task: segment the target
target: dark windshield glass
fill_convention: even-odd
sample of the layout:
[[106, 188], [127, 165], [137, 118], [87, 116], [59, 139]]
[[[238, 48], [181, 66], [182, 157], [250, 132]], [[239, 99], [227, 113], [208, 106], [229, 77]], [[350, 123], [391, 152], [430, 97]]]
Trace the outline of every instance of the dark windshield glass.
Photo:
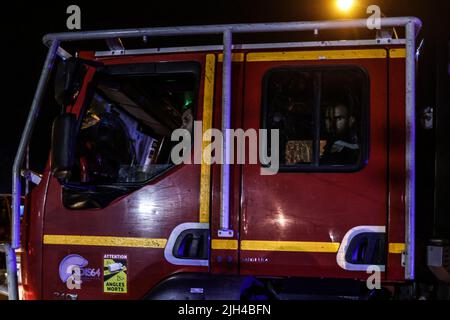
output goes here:
[[72, 181], [77, 181], [88, 184], [137, 183], [146, 181], [172, 166], [170, 158], [170, 152], [172, 148], [171, 133], [178, 128], [185, 128], [191, 130], [194, 118], [194, 99], [196, 95], [196, 79], [195, 74], [187, 73], [176, 73], [174, 74], [157, 74], [134, 76], [104, 76], [99, 77], [93, 98], [84, 113], [77, 142], [77, 158], [79, 162], [79, 175], [72, 177]]

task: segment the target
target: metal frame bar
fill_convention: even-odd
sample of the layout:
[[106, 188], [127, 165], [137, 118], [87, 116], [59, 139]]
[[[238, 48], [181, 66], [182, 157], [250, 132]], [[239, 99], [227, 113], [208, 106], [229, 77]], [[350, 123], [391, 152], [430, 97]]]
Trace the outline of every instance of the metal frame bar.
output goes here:
[[[369, 39], [365, 40], [356, 40], [344, 41], [340, 40], [334, 41], [318, 41], [274, 43], [238, 44], [232, 44], [232, 50], [273, 49], [301, 48], [320, 47], [337, 47], [360, 46], [374, 46], [397, 45], [405, 45], [406, 43], [405, 39], [396, 39], [380, 40]], [[198, 52], [223, 51], [223, 45], [209, 45], [207, 46], [173, 47], [136, 49], [125, 49], [119, 56], [134, 55], [157, 54], [167, 53]], [[94, 53], [96, 58], [118, 56], [117, 52], [110, 50], [112, 51], [98, 51]]]
[[222, 133], [224, 134], [223, 157], [223, 163], [221, 167], [221, 191], [220, 214], [220, 228], [218, 231], [218, 237], [233, 237], [234, 233], [230, 228], [229, 220], [230, 221], [229, 203], [230, 191], [230, 164], [232, 160], [231, 157], [231, 138], [229, 134], [229, 130], [231, 127], [231, 87], [232, 57], [232, 31], [228, 29], [223, 32], [223, 69], [222, 74], [223, 78], [222, 83]]
[[405, 242], [406, 248], [405, 253], [406, 257], [405, 270], [405, 279], [415, 279], [415, 122], [415, 105], [416, 101], [415, 86], [415, 66], [416, 48], [415, 48], [417, 25], [414, 21], [410, 21], [405, 25], [406, 33], [406, 97], [406, 148], [405, 152], [406, 164], [406, 170], [405, 211]]
[[24, 130], [22, 134], [18, 149], [13, 166], [12, 197], [13, 204], [12, 206], [11, 237], [12, 235], [11, 243], [12, 249], [18, 249], [20, 246], [20, 214], [21, 192], [21, 186], [20, 177], [21, 167], [23, 163], [27, 147], [31, 138], [36, 119], [39, 113], [40, 106], [53, 65], [59, 45], [59, 41], [55, 40], [52, 44], [50, 49], [48, 52], [41, 75], [31, 107]]
[[[311, 31], [316, 30], [326, 30], [350, 28], [367, 28], [367, 19], [356, 19], [354, 20], [313, 21], [301, 22], [269, 23], [241, 24], [230, 24], [199, 26], [167, 27], [126, 29], [95, 31], [90, 31], [70, 32], [51, 34], [44, 36], [43, 40], [46, 45], [56, 40], [61, 42], [83, 40], [95, 40], [111, 38], [126, 38], [166, 36], [222, 34], [227, 31], [234, 33], [257, 33], [280, 32]], [[415, 17], [401, 17], [397, 18], [381, 18], [381, 28], [400, 27], [404, 27], [410, 22], [417, 26], [421, 26], [420, 20]]]
[[[54, 62], [56, 58], [60, 42], [56, 40], [52, 42], [52, 43], [47, 55], [44, 65], [32, 103], [31, 107], [19, 145], [13, 166], [12, 173], [12, 202], [11, 237], [11, 250], [15, 252], [15, 249], [20, 248], [20, 222], [21, 186], [21, 167], [23, 164], [26, 153], [26, 150], [31, 138], [34, 126], [39, 113], [40, 107]], [[17, 299], [18, 297], [18, 292], [17, 281], [9, 283], [8, 289], [10, 298]], [[14, 255], [14, 260], [10, 260], [16, 265], [10, 270], [17, 270], [17, 265]], [[17, 272], [13, 273], [17, 276]]]
[[[231, 67], [232, 33], [252, 33], [287, 32], [325, 30], [352, 28], [367, 28], [367, 19], [358, 19], [356, 20], [318, 21], [306, 22], [268, 23], [200, 26], [174, 27], [95, 31], [70, 32], [46, 35], [43, 39], [44, 43], [50, 47], [45, 62], [32, 104], [30, 112], [20, 142], [12, 170], [13, 185], [12, 196], [13, 202], [12, 233], [11, 246], [13, 250], [20, 247], [20, 204], [21, 192], [20, 171], [36, 119], [40, 109], [41, 102], [52, 67], [57, 55], [67, 58], [69, 55], [59, 46], [61, 42], [83, 40], [95, 40], [113, 38], [130, 38], [156, 36], [166, 36], [222, 34], [224, 39], [223, 53], [224, 57], [223, 71], [225, 82], [222, 89], [223, 103], [223, 110], [227, 119], [230, 115], [231, 109], [230, 103], [231, 87]], [[381, 28], [400, 27], [406, 27], [406, 84], [406, 115], [407, 131], [406, 160], [407, 178], [406, 187], [407, 191], [406, 202], [406, 249], [408, 256], [405, 275], [407, 279], [414, 279], [414, 196], [413, 192], [415, 180], [414, 165], [414, 151], [415, 90], [415, 41], [416, 33], [421, 27], [421, 21], [414, 17], [401, 17], [397, 18], [381, 18]], [[229, 194], [229, 188], [230, 170], [222, 170], [222, 193]], [[226, 223], [229, 219], [229, 208], [222, 200], [221, 229], [225, 231]], [[228, 123], [224, 121], [222, 129], [227, 129]], [[17, 286], [15, 288], [17, 294]]]

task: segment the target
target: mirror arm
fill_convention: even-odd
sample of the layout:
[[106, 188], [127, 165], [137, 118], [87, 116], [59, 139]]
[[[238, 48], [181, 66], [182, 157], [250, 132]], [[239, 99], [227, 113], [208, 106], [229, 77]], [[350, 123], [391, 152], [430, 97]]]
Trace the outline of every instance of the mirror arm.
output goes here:
[[29, 181], [38, 186], [42, 179], [42, 175], [35, 172], [31, 170], [27, 169], [22, 169], [21, 172], [21, 176], [28, 181]]

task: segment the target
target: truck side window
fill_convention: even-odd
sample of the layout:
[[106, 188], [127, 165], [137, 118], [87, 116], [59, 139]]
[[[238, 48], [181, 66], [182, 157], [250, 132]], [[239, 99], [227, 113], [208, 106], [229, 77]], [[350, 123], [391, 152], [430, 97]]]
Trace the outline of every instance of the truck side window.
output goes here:
[[290, 171], [325, 171], [358, 170], [364, 166], [368, 156], [368, 121], [369, 87], [367, 74], [357, 67], [325, 67], [294, 67], [273, 69], [266, 74], [264, 82], [265, 89], [263, 103], [263, 129], [278, 129], [280, 136], [280, 169]]
[[161, 73], [130, 75], [119, 75], [101, 74], [96, 77], [93, 97], [88, 103], [81, 119], [77, 145], [78, 170], [76, 170], [71, 182], [78, 182], [91, 185], [104, 184], [139, 184], [147, 181], [173, 166], [169, 156], [172, 148], [171, 135], [176, 128], [184, 128], [191, 129], [194, 118], [194, 108], [197, 89], [197, 78], [195, 73], [182, 72], [184, 73]]

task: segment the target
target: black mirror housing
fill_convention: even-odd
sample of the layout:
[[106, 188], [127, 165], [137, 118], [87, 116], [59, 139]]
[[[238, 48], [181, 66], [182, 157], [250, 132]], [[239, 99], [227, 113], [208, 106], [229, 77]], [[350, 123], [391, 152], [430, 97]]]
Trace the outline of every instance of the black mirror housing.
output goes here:
[[64, 180], [70, 178], [75, 158], [76, 125], [77, 121], [76, 116], [70, 113], [66, 113], [57, 117], [54, 121], [52, 131], [51, 156], [51, 167], [53, 175], [60, 180]]
[[76, 98], [82, 87], [83, 81], [87, 71], [87, 67], [80, 59], [74, 58], [70, 58], [68, 59], [59, 61], [56, 70], [54, 87], [54, 91], [55, 99], [60, 106], [66, 107], [72, 104]]

